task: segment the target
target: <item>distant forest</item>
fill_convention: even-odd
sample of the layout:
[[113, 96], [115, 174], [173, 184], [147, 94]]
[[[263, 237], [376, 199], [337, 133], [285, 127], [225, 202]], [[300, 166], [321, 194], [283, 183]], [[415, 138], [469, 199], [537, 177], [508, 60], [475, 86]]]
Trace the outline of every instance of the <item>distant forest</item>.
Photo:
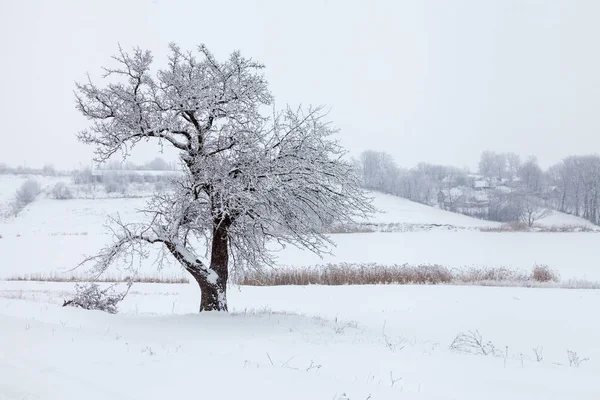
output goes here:
[[390, 154], [376, 151], [364, 151], [355, 162], [365, 188], [403, 197], [416, 202], [475, 217], [500, 222], [521, 222], [531, 225], [548, 214], [548, 208], [581, 217], [595, 224], [600, 224], [600, 155], [571, 156], [545, 170], [540, 167], [535, 157], [530, 157], [523, 162], [517, 154], [486, 151], [481, 154], [477, 173], [451, 166], [422, 163], [411, 169], [399, 168]]

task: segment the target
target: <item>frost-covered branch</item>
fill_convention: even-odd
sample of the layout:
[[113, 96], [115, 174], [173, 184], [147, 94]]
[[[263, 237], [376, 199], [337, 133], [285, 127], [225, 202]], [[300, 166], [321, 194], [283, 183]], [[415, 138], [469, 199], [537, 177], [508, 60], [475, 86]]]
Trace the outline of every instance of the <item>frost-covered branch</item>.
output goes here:
[[[153, 60], [150, 52], [137, 48], [130, 54], [120, 48], [119, 54], [113, 57], [118, 66], [114, 68], [104, 68], [104, 78], [118, 79], [122, 77], [125, 82], [109, 83], [102, 89], [90, 79], [85, 83], [76, 84], [77, 109], [92, 122], [92, 126], [79, 134], [80, 141], [96, 146], [96, 160], [104, 161], [120, 150], [126, 152], [141, 140], [155, 139], [166, 142], [179, 150], [192, 151], [196, 154], [208, 154], [217, 150], [220, 134], [231, 135], [241, 126], [260, 118], [258, 109], [261, 104], [269, 104], [272, 100], [263, 77], [255, 72], [264, 66], [242, 57], [237, 51], [225, 62], [219, 64], [204, 46], [199, 47], [198, 52], [201, 58], [197, 59], [192, 53], [184, 54], [176, 45], [171, 44], [168, 68], [151, 75], [150, 68]], [[222, 119], [216, 127], [215, 121]]]

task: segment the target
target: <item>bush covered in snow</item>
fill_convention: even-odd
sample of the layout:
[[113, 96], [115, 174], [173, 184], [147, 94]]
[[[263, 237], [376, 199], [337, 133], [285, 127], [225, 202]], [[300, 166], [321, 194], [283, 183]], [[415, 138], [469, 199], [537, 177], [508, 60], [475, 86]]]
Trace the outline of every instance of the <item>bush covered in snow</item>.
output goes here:
[[51, 196], [56, 199], [61, 200], [73, 199], [73, 194], [67, 184], [63, 182], [59, 182], [54, 185], [54, 186], [51, 191]]
[[34, 201], [41, 191], [41, 187], [39, 183], [35, 180], [29, 179], [22, 184], [15, 194], [14, 200], [11, 202], [10, 210], [7, 215], [11, 214], [15, 216], [20, 213], [23, 208]]
[[32, 203], [41, 192], [41, 186], [36, 180], [30, 179], [25, 181], [17, 191], [15, 197], [15, 203], [23, 206]]
[[75, 284], [76, 293], [75, 296], [71, 299], [64, 301], [63, 306], [69, 306], [82, 308], [88, 310], [98, 310], [114, 314], [118, 311], [117, 306], [126, 296], [132, 284], [129, 281], [126, 292], [118, 293], [114, 290], [116, 284], [110, 286], [103, 290], [102, 291], [97, 283], [92, 283], [83, 285]]

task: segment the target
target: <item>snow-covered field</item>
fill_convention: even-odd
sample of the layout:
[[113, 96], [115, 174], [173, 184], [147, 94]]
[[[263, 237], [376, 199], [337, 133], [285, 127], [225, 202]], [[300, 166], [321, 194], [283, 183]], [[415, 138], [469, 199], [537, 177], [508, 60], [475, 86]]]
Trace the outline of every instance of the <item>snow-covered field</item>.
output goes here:
[[[62, 307], [44, 301], [60, 301], [70, 285], [11, 282], [0, 285], [0, 296], [21, 298], [0, 300], [0, 399], [159, 399], [195, 396], [230, 399], [459, 399], [463, 400], [498, 399], [597, 399], [600, 395], [596, 377], [600, 374], [600, 323], [592, 316], [600, 303], [600, 292], [579, 290], [429, 286], [285, 287], [231, 289], [229, 297], [233, 315], [194, 314], [198, 296], [195, 285], [138, 285], [122, 305], [122, 314], [112, 315]], [[497, 356], [462, 353], [448, 349], [458, 333], [476, 330], [499, 350]], [[580, 359], [589, 358], [578, 367], [569, 366], [567, 350], [576, 352]], [[542, 354], [538, 362], [534, 349]], [[39, 302], [23, 300], [36, 297]]]
[[15, 194], [23, 183], [30, 179], [36, 180], [40, 185], [42, 191], [46, 191], [58, 182], [70, 182], [72, 178], [63, 176], [57, 177], [33, 175], [24, 175], [0, 174], [0, 218], [7, 211], [10, 203], [14, 198]]
[[[600, 290], [584, 290], [476, 287], [462, 286], [231, 287], [228, 294], [232, 315], [196, 314], [199, 301], [196, 284], [135, 284], [116, 315], [59, 307], [74, 289], [71, 283], [0, 281], [0, 399], [156, 399], [188, 397], [235, 399], [334, 399], [338, 400], [397, 399], [599, 399], [600, 391], [596, 377], [600, 375], [600, 324], [595, 316], [600, 305]], [[372, 222], [423, 225], [449, 225], [464, 229], [437, 229], [390, 233], [355, 233], [331, 235], [337, 246], [324, 259], [290, 247], [278, 252], [279, 264], [294, 267], [332, 262], [435, 263], [451, 267], [476, 266], [501, 266], [529, 271], [535, 263], [545, 264], [558, 271], [563, 279], [600, 280], [599, 233], [493, 233], [476, 230], [497, 224], [439, 210], [391, 196], [375, 194], [375, 206], [387, 212], [374, 217]], [[52, 200], [42, 197], [25, 208], [18, 217], [0, 221], [0, 279], [27, 274], [82, 274], [67, 271], [111, 240], [103, 226], [108, 216], [119, 213], [126, 222], [141, 217], [134, 210], [144, 207], [145, 199]], [[497, 355], [474, 355], [449, 349], [457, 334], [476, 330], [496, 347]], [[150, 259], [141, 266], [141, 276], [186, 276], [175, 264], [157, 272]], [[548, 225], [587, 225], [582, 219], [556, 213], [543, 222]], [[8, 201], [20, 183], [0, 181], [0, 203]], [[567, 351], [576, 352], [582, 362], [578, 367], [569, 363]], [[110, 272], [123, 277], [130, 272], [115, 270]]]
[[[532, 233], [509, 232], [496, 233], [467, 229], [459, 230], [433, 229], [428, 231], [420, 230], [413, 232], [336, 234], [331, 236], [336, 244], [331, 254], [321, 258], [309, 252], [290, 247], [276, 253], [282, 266], [304, 266], [327, 263], [346, 262], [371, 262], [389, 264], [438, 264], [450, 267], [504, 267], [528, 271], [536, 264], [545, 264], [560, 273], [562, 279], [577, 279], [600, 280], [600, 265], [597, 250], [600, 246], [600, 233]], [[27, 206], [18, 217], [0, 221], [0, 252], [2, 259], [0, 278], [31, 274], [81, 274], [83, 271], [67, 272], [79, 263], [85, 255], [94, 254], [111, 240], [104, 226], [108, 216], [119, 214], [124, 221], [133, 221], [142, 217], [135, 211], [144, 207], [145, 198], [52, 200], [42, 198]], [[374, 194], [376, 207], [386, 212], [374, 216], [374, 221], [422, 225], [434, 223], [468, 228], [489, 226], [495, 224], [425, 206], [392, 196]], [[149, 259], [139, 271], [142, 276], [163, 277], [186, 276], [175, 263], [158, 272]], [[568, 226], [579, 219], [575, 217], [555, 215], [554, 224], [565, 221]], [[114, 269], [112, 275], [125, 276], [131, 272]]]

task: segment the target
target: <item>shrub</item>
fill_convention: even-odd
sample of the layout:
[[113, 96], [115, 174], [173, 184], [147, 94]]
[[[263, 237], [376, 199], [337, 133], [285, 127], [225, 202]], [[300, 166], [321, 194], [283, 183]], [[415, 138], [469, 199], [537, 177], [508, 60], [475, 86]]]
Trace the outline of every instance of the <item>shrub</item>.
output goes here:
[[41, 189], [40, 184], [35, 180], [29, 180], [25, 181], [17, 191], [15, 197], [15, 202], [17, 205], [22, 207], [33, 202], [40, 193]]
[[132, 284], [130, 281], [128, 284], [127, 291], [123, 293], [116, 293], [114, 290], [115, 285], [110, 286], [104, 290], [100, 290], [98, 284], [92, 283], [85, 285], [75, 285], [76, 293], [72, 299], [63, 301], [63, 307], [68, 306], [77, 307], [89, 310], [98, 310], [114, 314], [118, 311], [117, 306], [127, 295]]
[[106, 182], [105, 182], [104, 186], [106, 193], [114, 193], [121, 192], [125, 191], [125, 185], [115, 180], [111, 180]]
[[485, 342], [483, 339], [481, 334], [477, 331], [470, 331], [467, 333], [459, 333], [450, 346], [450, 349], [458, 352], [481, 355], [489, 355], [496, 356], [500, 354], [499, 350], [489, 341]]
[[96, 180], [92, 172], [91, 168], [87, 167], [79, 170], [74, 170], [72, 174], [73, 183], [78, 185], [95, 183]]
[[570, 367], [579, 367], [583, 362], [588, 361], [589, 361], [589, 358], [580, 358], [576, 352], [569, 350], [567, 350], [567, 355]]
[[45, 176], [54, 176], [57, 174], [56, 170], [54, 166], [50, 164], [47, 164], [43, 166], [42, 170], [42, 174]]
[[51, 191], [51, 196], [56, 199], [61, 200], [73, 199], [73, 195], [70, 189], [66, 183], [62, 182], [57, 182], [54, 186]]
[[552, 270], [546, 265], [535, 265], [532, 270], [531, 279], [537, 282], [560, 282], [560, 276], [556, 272]]

